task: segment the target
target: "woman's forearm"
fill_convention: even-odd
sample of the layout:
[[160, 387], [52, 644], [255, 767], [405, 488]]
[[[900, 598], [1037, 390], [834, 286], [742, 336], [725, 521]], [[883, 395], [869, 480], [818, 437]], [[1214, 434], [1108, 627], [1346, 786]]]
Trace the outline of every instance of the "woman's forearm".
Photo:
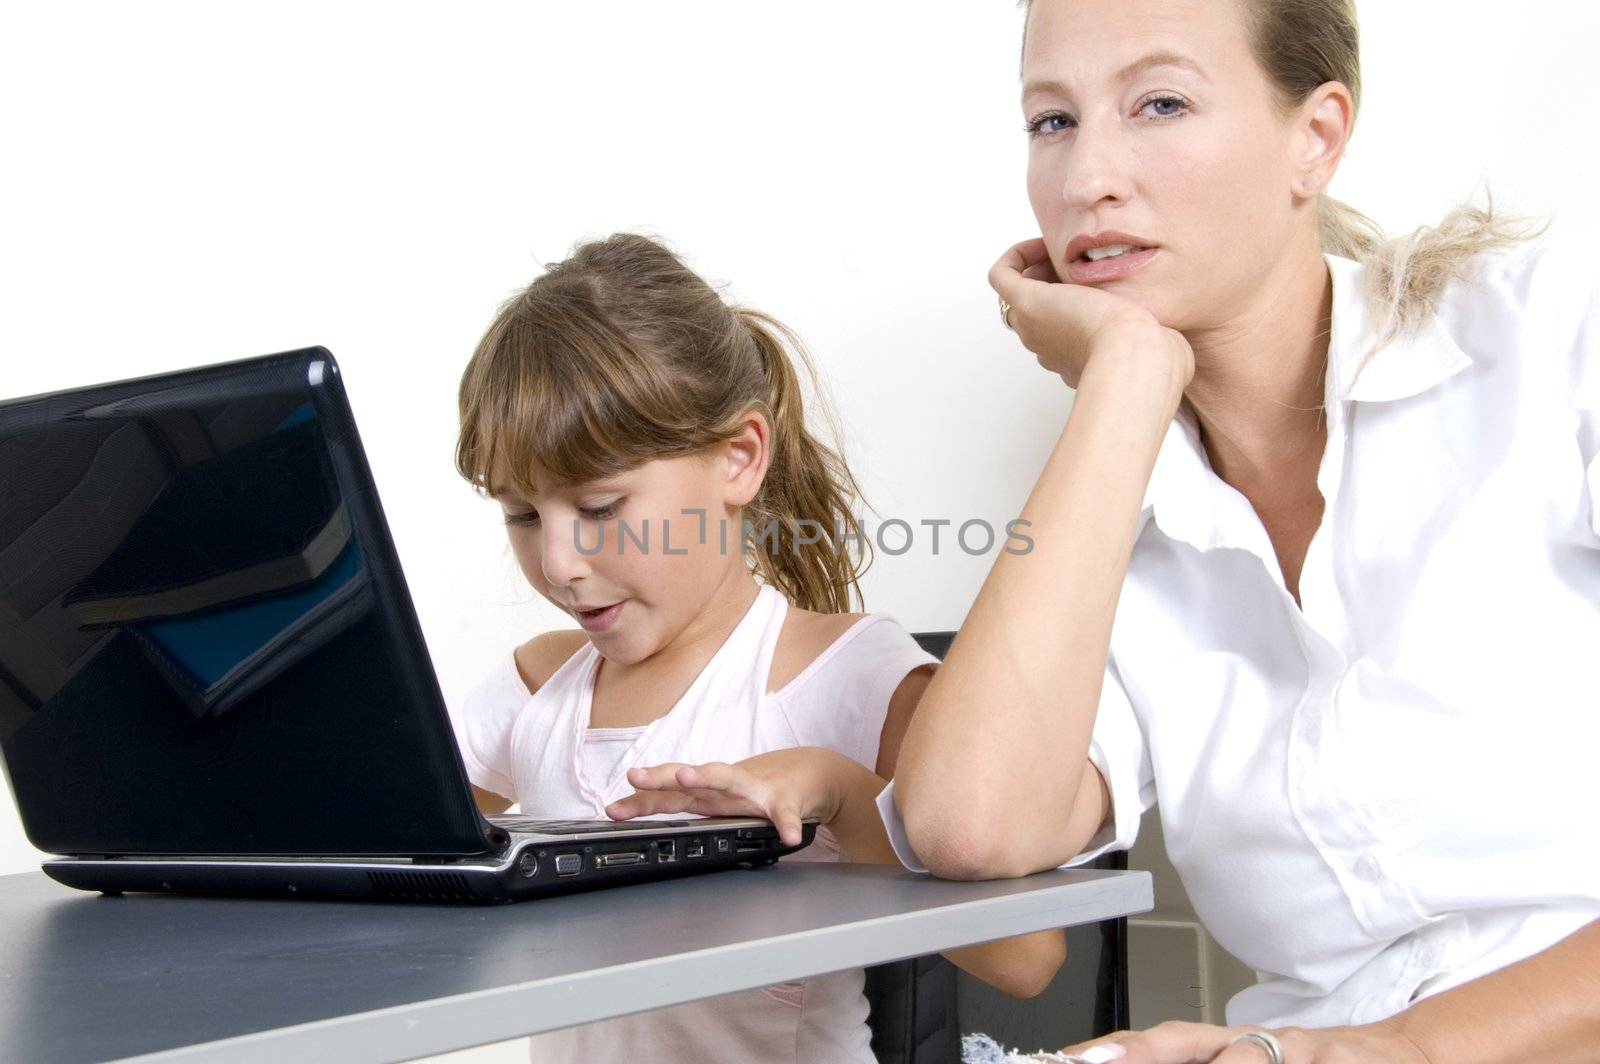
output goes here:
[[1060, 864], [1076, 853], [1095, 826], [1081, 839], [1065, 839], [1061, 830], [1081, 783], [1106, 660], [1112, 621], [1138, 526], [1144, 492], [1162, 440], [1181, 399], [1182, 385], [1160, 360], [1114, 349], [1096, 353], [1083, 373], [1070, 419], [1020, 515], [1034, 544], [1028, 553], [1003, 553], [995, 562], [946, 659], [924, 694], [904, 739], [896, 775], [896, 796], [910, 842], [924, 863], [938, 875], [958, 878], [1015, 875]]
[[1538, 954], [1450, 990], [1428, 997], [1379, 1025], [1405, 1036], [1432, 1064], [1506, 1064], [1513, 1061], [1538, 1061], [1542, 1064], [1576, 1064], [1600, 1060], [1600, 921], [1596, 921]]

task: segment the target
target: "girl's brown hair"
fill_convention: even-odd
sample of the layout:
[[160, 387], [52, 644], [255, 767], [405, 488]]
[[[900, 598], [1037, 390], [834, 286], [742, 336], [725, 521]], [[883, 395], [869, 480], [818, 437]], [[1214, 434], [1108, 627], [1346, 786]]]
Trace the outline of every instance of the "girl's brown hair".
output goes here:
[[[769, 464], [762, 486], [742, 517], [758, 534], [743, 546], [747, 561], [763, 580], [804, 609], [844, 613], [861, 600], [859, 578], [870, 563], [871, 549], [851, 506], [861, 492], [838, 450], [823, 443], [807, 429], [797, 360], [815, 385], [815, 368], [795, 334], [765, 312], [726, 304], [716, 291], [666, 247], [643, 235], [623, 233], [581, 245], [501, 306], [464, 371], [459, 392], [460, 429], [456, 468], [470, 483], [487, 492], [491, 470], [503, 469], [517, 491], [532, 495], [535, 467], [571, 484], [614, 475], [654, 459], [686, 455], [732, 437], [744, 415], [759, 409], [770, 423]], [[852, 539], [861, 550], [859, 559], [846, 548]]]

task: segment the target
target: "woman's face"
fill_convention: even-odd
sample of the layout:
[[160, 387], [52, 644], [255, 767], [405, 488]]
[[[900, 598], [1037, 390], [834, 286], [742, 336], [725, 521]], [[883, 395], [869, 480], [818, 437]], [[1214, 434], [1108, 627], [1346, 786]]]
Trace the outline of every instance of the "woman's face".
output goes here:
[[[1022, 63], [1024, 118], [1029, 130], [1028, 194], [1055, 269], [1061, 280], [1102, 286], [1147, 308], [1165, 325], [1183, 331], [1217, 326], [1236, 316], [1292, 245], [1294, 153], [1290, 127], [1275, 108], [1268, 80], [1250, 51], [1242, 3], [1228, 0], [1033, 0]], [[1156, 249], [1091, 265], [1072, 241], [1111, 231], [1133, 238], [1124, 242]]]

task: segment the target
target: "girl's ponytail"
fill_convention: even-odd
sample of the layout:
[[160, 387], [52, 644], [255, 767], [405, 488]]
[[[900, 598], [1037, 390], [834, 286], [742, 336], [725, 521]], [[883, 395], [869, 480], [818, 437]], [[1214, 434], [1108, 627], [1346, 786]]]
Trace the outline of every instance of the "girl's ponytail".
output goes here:
[[[747, 507], [745, 521], [751, 526], [753, 561], [762, 578], [804, 609], [830, 613], [849, 612], [853, 601], [861, 603], [860, 577], [870, 564], [871, 548], [852, 506], [861, 496], [859, 486], [839, 453], [816, 438], [807, 428], [799, 375], [794, 360], [798, 359], [816, 384], [816, 370], [798, 337], [779, 321], [758, 310], [737, 306], [733, 311], [758, 351], [768, 387], [766, 403], [771, 422], [770, 463], [761, 491]], [[852, 542], [861, 548], [860, 562], [851, 552]]]

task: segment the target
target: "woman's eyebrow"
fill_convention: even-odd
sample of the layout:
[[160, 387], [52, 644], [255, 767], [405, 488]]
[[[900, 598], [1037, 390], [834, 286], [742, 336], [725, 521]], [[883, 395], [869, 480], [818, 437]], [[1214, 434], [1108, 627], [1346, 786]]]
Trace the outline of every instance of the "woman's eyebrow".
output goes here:
[[[1125, 82], [1154, 67], [1171, 66], [1187, 69], [1203, 80], [1210, 82], [1204, 71], [1196, 62], [1180, 53], [1164, 51], [1147, 54], [1129, 63], [1115, 74], [1114, 81]], [[1066, 83], [1053, 79], [1041, 79], [1024, 83], [1023, 96], [1037, 93], [1063, 95], [1072, 95]]]

